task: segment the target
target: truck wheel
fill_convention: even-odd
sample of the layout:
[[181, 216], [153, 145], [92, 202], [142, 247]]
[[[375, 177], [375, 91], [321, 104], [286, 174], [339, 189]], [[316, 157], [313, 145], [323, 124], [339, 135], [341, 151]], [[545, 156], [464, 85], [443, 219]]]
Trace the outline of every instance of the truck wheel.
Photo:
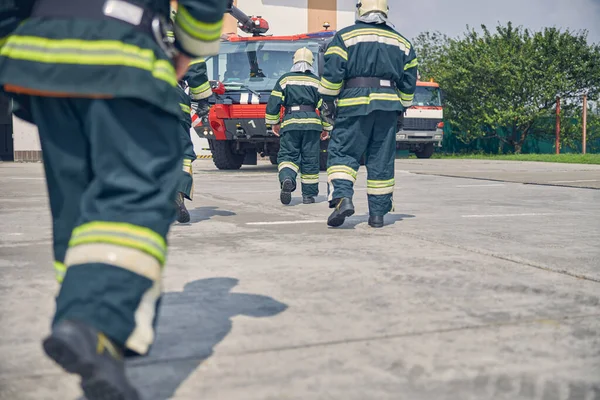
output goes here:
[[274, 155], [270, 155], [269, 158], [272, 165], [278, 165], [278, 155], [276, 154]]
[[416, 151], [414, 152], [417, 158], [422, 159], [427, 159], [431, 157], [433, 155], [434, 151], [434, 144], [432, 143], [428, 143], [424, 145], [420, 151]]
[[216, 167], [221, 170], [233, 170], [240, 169], [244, 160], [244, 154], [237, 154], [232, 151], [231, 145], [231, 141], [223, 141], [213, 140], [212, 143], [211, 150], [213, 157], [213, 161]]

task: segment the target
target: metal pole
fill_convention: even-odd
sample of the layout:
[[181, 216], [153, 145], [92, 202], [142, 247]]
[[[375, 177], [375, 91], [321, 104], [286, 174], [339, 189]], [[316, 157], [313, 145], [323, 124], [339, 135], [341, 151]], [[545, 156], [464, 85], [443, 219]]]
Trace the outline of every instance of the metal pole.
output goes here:
[[587, 96], [585, 93], [583, 96], [583, 118], [582, 123], [583, 125], [582, 130], [583, 128], [582, 137], [582, 154], [586, 154], [587, 131]]
[[557, 96], [556, 101], [557, 101], [556, 108], [556, 130], [555, 149], [556, 149], [555, 154], [560, 154], [560, 97]]

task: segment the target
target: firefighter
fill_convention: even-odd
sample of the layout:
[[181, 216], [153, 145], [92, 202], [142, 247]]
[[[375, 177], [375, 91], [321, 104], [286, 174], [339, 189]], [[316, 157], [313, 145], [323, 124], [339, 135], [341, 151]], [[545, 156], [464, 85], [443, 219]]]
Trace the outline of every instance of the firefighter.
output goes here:
[[387, 0], [358, 0], [356, 23], [337, 32], [327, 49], [324, 58], [324, 68], [319, 91], [323, 98], [322, 116], [327, 120], [335, 123], [328, 149], [328, 197], [330, 208], [334, 209], [327, 222], [332, 227], [342, 226], [346, 218], [354, 214], [355, 210], [352, 201], [354, 184], [356, 180], [361, 156], [366, 152], [367, 188], [369, 211], [369, 226], [377, 228], [384, 226], [384, 215], [393, 210], [394, 166], [396, 143], [396, 128], [399, 115], [412, 104], [417, 80], [417, 61], [414, 49], [410, 42], [392, 28], [387, 19], [389, 9]]
[[[208, 80], [206, 64], [204, 58], [198, 58], [191, 62], [183, 80], [179, 81], [177, 88], [179, 97], [179, 105], [181, 109], [180, 118], [179, 136], [183, 150], [183, 164], [178, 183], [177, 193], [175, 199], [176, 213], [176, 220], [181, 223], [186, 223], [190, 221], [190, 215], [185, 205], [185, 200], [193, 201], [194, 184], [192, 164], [197, 158], [190, 135], [192, 123], [191, 116], [192, 107], [199, 118], [206, 120], [210, 107], [208, 100], [212, 93], [209, 80]], [[172, 12], [171, 14], [173, 21], [177, 15], [176, 4], [172, 5]]]
[[179, 137], [183, 151], [183, 163], [182, 170], [179, 174], [177, 189], [177, 193], [175, 198], [176, 212], [176, 220], [181, 223], [186, 223], [190, 221], [190, 215], [185, 205], [185, 199], [192, 201], [193, 197], [194, 186], [192, 164], [196, 156], [190, 134], [192, 124], [191, 115], [192, 108], [191, 104], [190, 97], [186, 91], [188, 88], [186, 80], [180, 80], [177, 88], [179, 96], [179, 105], [181, 109], [178, 131]]
[[[283, 75], [276, 84], [267, 104], [266, 115], [266, 124], [272, 127], [274, 134], [281, 137], [278, 158], [279, 181], [281, 190], [280, 197], [282, 204], [287, 205], [291, 203], [291, 194], [296, 188], [296, 178], [299, 171], [301, 174], [303, 204], [313, 204], [318, 193], [319, 173], [320, 139], [332, 128], [330, 124], [322, 121], [316, 111], [320, 106], [321, 101], [318, 93], [319, 79], [314, 73], [312, 65], [314, 60], [313, 53], [307, 48], [301, 48], [294, 53], [292, 70]], [[285, 115], [280, 125], [280, 112], [283, 105]]]
[[57, 278], [61, 284], [50, 335], [43, 342], [44, 352], [68, 372], [80, 375], [83, 392], [88, 400], [139, 399], [138, 393], [128, 381], [124, 371], [124, 355], [146, 355], [154, 339], [154, 328], [161, 291], [162, 273], [167, 251], [166, 236], [175, 217], [173, 202], [182, 156], [181, 144], [173, 137], [181, 110], [176, 87], [193, 58], [217, 54], [226, 0], [181, 0], [174, 25], [175, 43], [168, 40], [169, 3], [165, 1], [37, 0], [17, 28], [6, 38], [0, 54], [0, 83], [6, 93], [27, 97], [32, 118], [39, 130], [53, 224], [53, 246]]

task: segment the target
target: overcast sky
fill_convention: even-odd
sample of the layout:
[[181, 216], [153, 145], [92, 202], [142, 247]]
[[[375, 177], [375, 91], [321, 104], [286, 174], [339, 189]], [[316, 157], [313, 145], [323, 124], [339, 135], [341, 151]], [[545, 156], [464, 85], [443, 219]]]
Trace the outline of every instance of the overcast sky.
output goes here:
[[390, 10], [390, 18], [399, 32], [408, 38], [412, 38], [422, 31], [431, 30], [438, 30], [453, 37], [463, 33], [467, 24], [477, 29], [482, 23], [490, 27], [495, 27], [498, 21], [505, 23], [511, 20], [514, 24], [537, 30], [546, 26], [554, 26], [562, 28], [569, 28], [575, 30], [588, 29], [590, 42], [600, 42], [600, 0], [506, 0], [502, 1], [492, 0], [419, 0], [415, 1], [395, 0], [389, 0]]

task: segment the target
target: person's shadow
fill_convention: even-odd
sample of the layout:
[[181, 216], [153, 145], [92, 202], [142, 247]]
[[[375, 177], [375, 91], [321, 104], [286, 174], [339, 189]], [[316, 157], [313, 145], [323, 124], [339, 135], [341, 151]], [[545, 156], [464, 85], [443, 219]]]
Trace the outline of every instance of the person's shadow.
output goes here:
[[133, 385], [138, 389], [143, 400], [165, 400], [171, 398], [178, 388], [199, 365], [213, 354], [213, 348], [227, 336], [232, 328], [232, 318], [241, 315], [259, 318], [275, 316], [287, 309], [287, 305], [266, 296], [230, 292], [237, 284], [239, 280], [231, 278], [209, 278], [195, 281], [187, 284], [182, 292], [172, 292], [164, 294], [158, 321], [157, 338], [148, 356], [129, 359], [127, 363], [127, 373]]
[[193, 209], [189, 210], [190, 216], [190, 221], [187, 223], [180, 223], [177, 225], [189, 225], [208, 220], [216, 216], [224, 216], [222, 217], [233, 216], [237, 214], [231, 211], [222, 210], [217, 207], [213, 206], [204, 206], [202, 207], [197, 207]]

